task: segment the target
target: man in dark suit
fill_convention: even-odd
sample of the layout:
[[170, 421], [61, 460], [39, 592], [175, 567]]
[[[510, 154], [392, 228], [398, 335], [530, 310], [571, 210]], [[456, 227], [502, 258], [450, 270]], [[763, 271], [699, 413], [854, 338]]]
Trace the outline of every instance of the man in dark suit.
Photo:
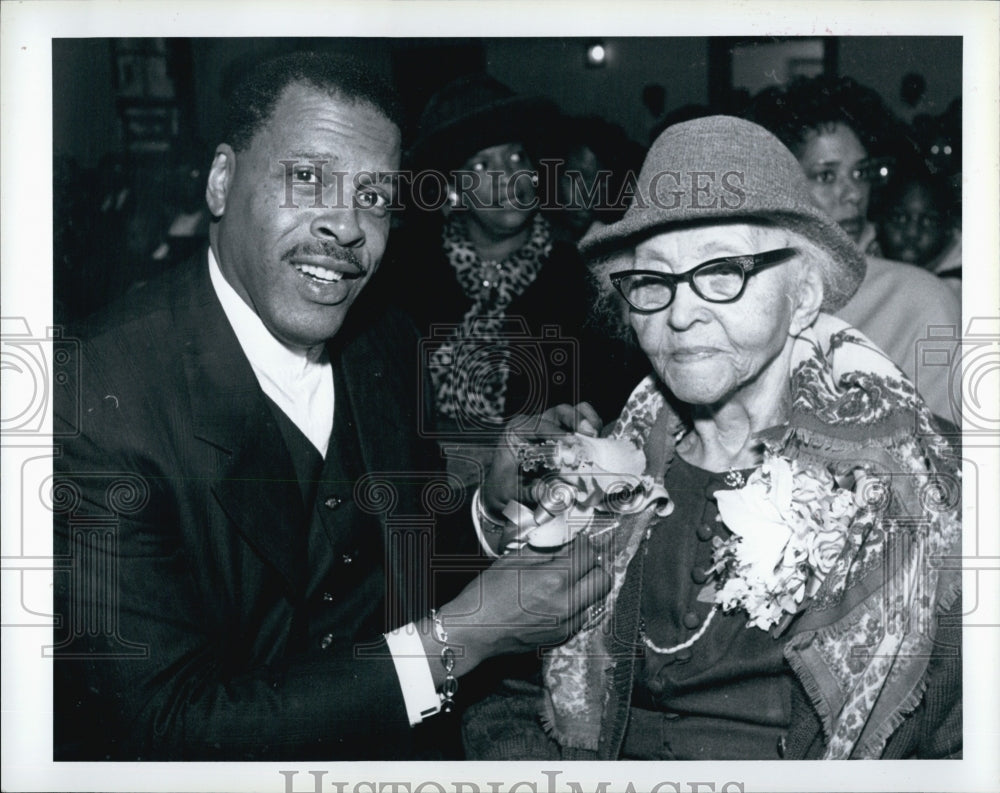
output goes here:
[[428, 612], [435, 593], [428, 562], [449, 550], [435, 529], [435, 511], [454, 514], [463, 508], [442, 477], [426, 473], [437, 454], [416, 433], [419, 398], [416, 342], [410, 327], [390, 313], [352, 307], [382, 258], [388, 232], [393, 172], [399, 165], [400, 135], [391, 93], [350, 62], [300, 52], [268, 63], [251, 73], [233, 95], [224, 141], [216, 150], [205, 195], [214, 218], [208, 251], [114, 306], [82, 332], [80, 380], [67, 380], [56, 398], [55, 425], [69, 437], [56, 460], [55, 547], [66, 568], [56, 574], [56, 608], [60, 615], [54, 678], [56, 759], [260, 760], [393, 758], [411, 755], [412, 726], [452, 703], [457, 679], [486, 658], [564, 639], [607, 584], [590, 550], [580, 544], [572, 556], [518, 555], [503, 557], [436, 612]]

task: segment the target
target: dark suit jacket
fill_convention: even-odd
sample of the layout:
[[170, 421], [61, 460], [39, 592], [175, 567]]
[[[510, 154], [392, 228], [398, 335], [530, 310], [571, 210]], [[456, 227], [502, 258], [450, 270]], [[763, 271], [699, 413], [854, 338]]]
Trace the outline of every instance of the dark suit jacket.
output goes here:
[[[292, 461], [278, 425], [212, 289], [204, 256], [131, 294], [82, 334], [80, 379], [68, 378], [56, 395], [55, 421], [60, 433], [79, 432], [66, 442], [56, 460], [55, 547], [65, 566], [56, 576], [57, 639], [55, 682], [55, 759], [218, 759], [363, 758], [406, 755], [410, 733], [398, 679], [379, 632], [319, 647], [294, 627], [309, 615], [303, 584], [309, 573], [305, 536], [310, 528]], [[388, 314], [372, 318], [359, 304], [329, 349], [347, 393], [336, 396], [353, 404], [363, 469], [388, 485], [345, 483], [345, 496], [381, 530], [385, 549], [420, 546], [434, 522], [426, 493], [444, 480], [423, 474], [439, 455], [416, 435], [419, 404], [415, 336], [410, 325]], [[392, 553], [368, 562], [387, 577], [386, 630], [418, 616], [428, 590], [426, 557]]]

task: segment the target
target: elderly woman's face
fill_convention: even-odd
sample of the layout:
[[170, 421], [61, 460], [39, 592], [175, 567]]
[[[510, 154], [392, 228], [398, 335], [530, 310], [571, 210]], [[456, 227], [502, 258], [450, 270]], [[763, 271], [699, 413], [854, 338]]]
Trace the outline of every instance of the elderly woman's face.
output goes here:
[[533, 167], [521, 143], [506, 143], [480, 150], [466, 161], [456, 176], [455, 189], [460, 204], [483, 230], [502, 236], [522, 229], [535, 212], [537, 203]]
[[[746, 389], [768, 389], [778, 382], [787, 384], [787, 371], [776, 373], [777, 360], [789, 342], [794, 300], [787, 298], [796, 287], [796, 269], [788, 263], [769, 267], [748, 278], [743, 295], [733, 303], [711, 303], [699, 297], [687, 283], [679, 284], [668, 308], [652, 313], [631, 312], [630, 321], [639, 343], [661, 379], [678, 399], [691, 404], [713, 405], [723, 403], [736, 392]], [[788, 237], [779, 230], [740, 224], [669, 231], [647, 240], [637, 246], [633, 268], [681, 274], [708, 260], [730, 256], [741, 256], [789, 247]]]
[[859, 168], [869, 156], [855, 133], [844, 124], [838, 123], [831, 127], [819, 130], [806, 140], [796, 154], [807, 177], [810, 193], [814, 203], [831, 217], [857, 242], [865, 229], [870, 193], [870, 184], [858, 175]]

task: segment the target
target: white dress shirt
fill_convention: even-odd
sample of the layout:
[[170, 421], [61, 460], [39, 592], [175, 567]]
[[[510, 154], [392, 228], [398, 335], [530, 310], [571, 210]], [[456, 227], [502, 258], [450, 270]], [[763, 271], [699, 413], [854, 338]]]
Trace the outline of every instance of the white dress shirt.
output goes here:
[[[331, 364], [322, 344], [308, 349], [291, 348], [278, 341], [268, 330], [260, 318], [244, 301], [223, 276], [211, 248], [208, 257], [211, 282], [225, 313], [262, 389], [311, 442], [325, 459], [334, 419], [334, 384]], [[416, 724], [440, 710], [440, 697], [435, 689], [428, 661], [415, 625], [411, 623], [385, 636], [399, 680], [410, 724]]]
[[262, 389], [294, 423], [325, 458], [334, 418], [334, 386], [332, 368], [323, 344], [307, 349], [286, 346], [272, 335], [258, 316], [225, 279], [210, 248], [208, 255], [211, 281], [228, 319]]

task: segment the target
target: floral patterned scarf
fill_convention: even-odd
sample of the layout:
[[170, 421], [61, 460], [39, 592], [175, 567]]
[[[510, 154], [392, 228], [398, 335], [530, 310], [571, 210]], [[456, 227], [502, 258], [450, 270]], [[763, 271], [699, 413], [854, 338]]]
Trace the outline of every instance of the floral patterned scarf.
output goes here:
[[472, 419], [475, 424], [500, 426], [503, 420], [509, 365], [508, 339], [512, 331], [504, 323], [507, 308], [535, 279], [553, 246], [550, 225], [539, 213], [535, 215], [528, 241], [501, 263], [483, 262], [468, 237], [461, 216], [453, 213], [445, 222], [442, 234], [444, 250], [464, 294], [472, 302], [461, 321], [433, 350], [429, 358], [429, 370], [435, 391], [437, 410], [444, 417]]
[[[784, 654], [814, 705], [826, 737], [826, 759], [878, 758], [892, 733], [921, 700], [938, 614], [952, 605], [959, 592], [959, 570], [942, 570], [935, 560], [960, 553], [960, 504], [959, 469], [948, 444], [933, 428], [930, 413], [907, 378], [864, 335], [831, 316], [821, 314], [815, 326], [794, 342], [791, 378], [793, 399], [790, 422], [774, 441], [784, 457], [846, 473], [861, 466], [873, 491], [866, 497], [874, 509], [858, 512], [870, 516], [852, 526], [838, 564], [786, 633]], [[623, 515], [614, 530], [614, 582], [602, 618], [547, 655], [543, 665], [546, 693], [541, 721], [562, 746], [597, 751], [613, 671], [610, 622], [627, 568], [648, 533], [653, 514]], [[630, 439], [646, 448], [650, 474], [665, 470], [673, 453], [673, 438], [684, 425], [665, 400], [657, 381], [649, 376], [634, 391], [613, 428], [611, 436]]]

